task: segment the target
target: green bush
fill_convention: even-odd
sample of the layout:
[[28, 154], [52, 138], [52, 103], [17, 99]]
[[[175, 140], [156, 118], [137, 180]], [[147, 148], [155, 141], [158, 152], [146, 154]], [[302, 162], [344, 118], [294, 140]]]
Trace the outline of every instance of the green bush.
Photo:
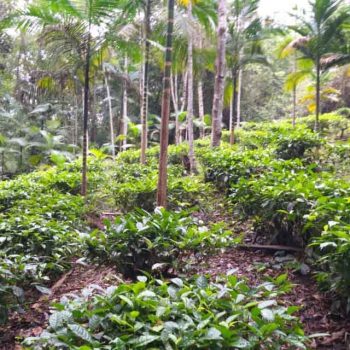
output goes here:
[[307, 130], [308, 129], [298, 128], [298, 129], [284, 133], [279, 135], [276, 141], [276, 153], [277, 157], [287, 160], [297, 158], [304, 158], [305, 152], [314, 148], [319, 148], [322, 144], [322, 139], [316, 134]]
[[87, 241], [88, 249], [92, 256], [96, 256], [105, 261], [113, 262], [121, 273], [127, 277], [134, 277], [141, 271], [151, 271], [156, 264], [160, 264], [164, 266], [177, 264], [179, 256], [187, 252], [192, 251], [204, 253], [204, 249], [209, 250], [213, 248], [227, 244], [229, 232], [225, 231], [219, 226], [214, 227], [211, 231], [205, 227], [198, 227], [188, 216], [183, 213], [170, 212], [163, 209], [156, 209], [156, 211], [152, 214], [142, 210], [137, 210], [122, 217], [118, 217], [114, 223], [107, 222], [107, 227], [105, 232], [96, 231], [91, 233]]
[[258, 349], [263, 345], [263, 349], [305, 349], [306, 339], [298, 321], [292, 314], [298, 309], [292, 306], [286, 307], [279, 305], [275, 297], [289, 288], [285, 281], [286, 276], [282, 275], [274, 282], [280, 285], [276, 288], [271, 281], [252, 288], [232, 275], [210, 284], [204, 276], [188, 283], [178, 278], [174, 278], [169, 282], [158, 280], [147, 281], [147, 277], [139, 277], [138, 282], [111, 287], [105, 291], [97, 290], [99, 294], [94, 296], [87, 291], [72, 301], [65, 301], [55, 305], [56, 310], [50, 317], [48, 330], [44, 331], [40, 337], [26, 339], [25, 343], [32, 349], [51, 349], [55, 348], [70, 349], [163, 349]]

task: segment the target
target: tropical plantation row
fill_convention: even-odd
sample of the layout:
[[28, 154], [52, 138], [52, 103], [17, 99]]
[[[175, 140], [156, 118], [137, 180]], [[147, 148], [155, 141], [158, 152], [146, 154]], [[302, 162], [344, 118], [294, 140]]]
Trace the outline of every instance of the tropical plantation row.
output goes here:
[[312, 0], [305, 9], [295, 8], [290, 27], [262, 15], [263, 3], [258, 0], [171, 0], [160, 2], [149, 0], [38, 0], [16, 4], [12, 1], [0, 1], [0, 349], [310, 349], [345, 349], [350, 343], [350, 187], [349, 183], [350, 61], [350, 7], [344, 0]]

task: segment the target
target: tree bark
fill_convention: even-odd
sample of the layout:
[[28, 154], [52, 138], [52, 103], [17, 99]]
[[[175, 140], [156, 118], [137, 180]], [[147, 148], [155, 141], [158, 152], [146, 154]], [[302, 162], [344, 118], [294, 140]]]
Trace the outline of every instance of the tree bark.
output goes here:
[[241, 69], [239, 69], [238, 75], [237, 86], [238, 84], [237, 102], [237, 120], [236, 127], [237, 129], [240, 128], [241, 122], [241, 104], [242, 88], [243, 74], [243, 70]]
[[87, 191], [87, 166], [88, 144], [88, 130], [89, 108], [89, 98], [90, 90], [89, 85], [90, 63], [91, 36], [90, 31], [90, 27], [89, 30], [87, 41], [85, 62], [84, 83], [84, 95], [83, 118], [83, 148], [82, 153], [83, 151], [82, 158], [82, 174], [81, 195], [86, 197]]
[[146, 164], [146, 154], [148, 133], [147, 128], [148, 103], [148, 84], [149, 66], [150, 44], [149, 40], [150, 32], [151, 3], [152, 0], [147, 0], [145, 12], [145, 21], [144, 25], [145, 29], [144, 28], [145, 34], [145, 51], [144, 55], [143, 88], [142, 94], [143, 96], [142, 100], [141, 117], [141, 123], [142, 127], [141, 136], [141, 164]]
[[109, 86], [107, 73], [104, 68], [104, 74], [106, 91], [107, 95], [108, 103], [109, 114], [110, 134], [111, 147], [112, 155], [113, 159], [115, 159], [115, 151], [114, 132], [113, 113], [112, 107], [112, 103], [111, 99], [110, 90]]
[[177, 74], [173, 75], [172, 73], [170, 78], [171, 82], [171, 92], [173, 104], [175, 115], [175, 144], [178, 145], [179, 143], [179, 112], [178, 97], [177, 88], [178, 90], [177, 81], [178, 77]]
[[161, 124], [160, 147], [159, 170], [157, 192], [157, 206], [166, 207], [167, 203], [167, 162], [169, 127], [170, 102], [171, 88], [170, 80], [172, 65], [172, 47], [174, 23], [174, 0], [168, 0], [168, 13], [167, 36], [167, 44], [165, 58], [165, 63], [163, 83], [162, 112], [161, 110]]
[[198, 107], [199, 117], [201, 122], [200, 133], [200, 137], [203, 138], [205, 137], [205, 113], [204, 109], [203, 90], [203, 85], [201, 77], [198, 81]]
[[318, 132], [319, 128], [319, 124], [320, 106], [320, 98], [321, 80], [321, 76], [320, 59], [317, 59], [316, 68], [316, 110], [314, 131], [317, 132]]
[[216, 73], [214, 91], [214, 95], [212, 113], [212, 129], [211, 146], [216, 147], [220, 145], [221, 139], [221, 125], [222, 121], [223, 101], [224, 86], [225, 72], [225, 59], [226, 37], [227, 28], [226, 7], [226, 0], [218, 0], [218, 11], [219, 23], [217, 32], [218, 40], [217, 48], [216, 69]]
[[188, 65], [187, 69], [188, 73], [188, 97], [187, 120], [187, 125], [189, 148], [189, 154], [190, 172], [192, 173], [196, 171], [195, 159], [194, 148], [193, 111], [194, 107], [193, 106], [193, 96], [194, 89], [193, 79], [194, 81], [193, 74], [193, 41], [192, 26], [191, 28], [192, 22], [192, 4], [190, 0], [187, 8], [188, 16], [190, 24], [188, 42]]
[[234, 68], [232, 71], [232, 77], [233, 91], [230, 109], [230, 143], [232, 146], [235, 142], [235, 117], [237, 117], [237, 98], [238, 94], [237, 87], [238, 76], [237, 72]]
[[126, 148], [127, 143], [128, 123], [128, 84], [126, 79], [128, 72], [128, 58], [127, 54], [125, 54], [124, 61], [124, 71], [125, 77], [123, 81], [123, 107], [122, 122], [121, 133], [123, 137], [121, 150], [125, 150]]

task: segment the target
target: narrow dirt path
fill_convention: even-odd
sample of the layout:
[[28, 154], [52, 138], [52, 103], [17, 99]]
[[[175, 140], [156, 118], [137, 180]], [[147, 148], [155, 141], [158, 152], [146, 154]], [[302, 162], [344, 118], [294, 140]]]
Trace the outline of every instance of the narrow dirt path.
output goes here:
[[[332, 297], [319, 291], [312, 270], [303, 275], [297, 267], [302, 263], [303, 256], [299, 254], [294, 255], [289, 252], [278, 251], [246, 250], [238, 248], [229, 248], [216, 255], [211, 256], [196, 266], [196, 273], [201, 274], [209, 274], [213, 276], [233, 272], [239, 277], [248, 279], [252, 286], [260, 283], [269, 277], [276, 277], [282, 274], [288, 274], [288, 279], [293, 285], [292, 291], [280, 299], [280, 303], [287, 306], [292, 305], [300, 307], [299, 316], [303, 324], [306, 334], [325, 333], [330, 335], [326, 337], [315, 338], [312, 343], [311, 348], [318, 349], [350, 350], [350, 320], [331, 313]], [[211, 199], [209, 209], [194, 213], [194, 216], [209, 225], [212, 223], [225, 222], [230, 229], [237, 234], [244, 233], [244, 242], [251, 243], [254, 236], [251, 226], [249, 222], [236, 222], [233, 214], [223, 195], [216, 192]]]

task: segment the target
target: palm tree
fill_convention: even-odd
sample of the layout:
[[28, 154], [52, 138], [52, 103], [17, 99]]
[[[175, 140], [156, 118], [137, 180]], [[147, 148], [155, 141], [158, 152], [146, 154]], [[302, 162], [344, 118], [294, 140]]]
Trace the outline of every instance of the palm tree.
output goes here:
[[232, 100], [230, 104], [230, 143], [234, 144], [234, 130], [235, 118], [237, 127], [239, 127], [241, 122], [240, 103], [241, 99], [242, 81], [243, 67], [251, 63], [268, 64], [263, 52], [261, 43], [264, 38], [264, 31], [258, 13], [258, 9], [260, 0], [234, 0], [231, 6], [232, 17], [229, 18], [228, 30], [229, 38], [227, 45], [227, 64], [231, 74], [233, 92], [231, 96]]
[[216, 71], [215, 83], [214, 90], [214, 95], [212, 111], [212, 132], [211, 143], [212, 147], [216, 147], [220, 145], [221, 139], [221, 125], [222, 121], [223, 101], [224, 90], [225, 76], [225, 57], [227, 26], [227, 13], [226, 0], [218, 0], [218, 16], [219, 18], [217, 32], [218, 41], [217, 46]]
[[152, 0], [146, 0], [145, 12], [144, 27], [144, 38], [145, 42], [144, 47], [144, 56], [143, 77], [142, 81], [143, 85], [142, 91], [141, 112], [141, 123], [142, 127], [141, 132], [141, 164], [146, 164], [146, 158], [147, 140], [148, 136], [147, 127], [148, 103], [148, 85], [149, 68], [150, 54], [150, 41], [151, 27], [150, 23], [151, 19], [151, 10]]
[[294, 16], [299, 20], [299, 25], [290, 27], [301, 36], [292, 42], [291, 46], [301, 52], [301, 60], [308, 60], [313, 63], [316, 77], [315, 94], [315, 131], [319, 130], [319, 117], [321, 110], [321, 79], [323, 74], [332, 67], [350, 62], [350, 54], [344, 25], [350, 22], [350, 12], [348, 6], [345, 6], [343, 0], [314, 0], [310, 3], [311, 7], [311, 17]]
[[157, 192], [157, 206], [166, 207], [167, 201], [167, 151], [168, 147], [169, 125], [168, 127], [170, 110], [171, 88], [171, 84], [170, 80], [171, 76], [172, 58], [172, 51], [174, 20], [174, 16], [175, 0], [168, 0], [168, 13], [167, 36], [167, 40], [165, 58], [165, 62], [163, 84], [162, 110], [161, 117], [161, 128], [160, 147], [159, 170]]
[[38, 0], [33, 4], [28, 6], [27, 10], [22, 13], [19, 20], [20, 26], [25, 29], [42, 28], [49, 31], [60, 31], [65, 34], [57, 39], [64, 45], [61, 49], [65, 54], [77, 50], [84, 67], [84, 78], [83, 131], [82, 173], [81, 195], [85, 196], [87, 192], [87, 165], [88, 143], [88, 126], [90, 103], [90, 76], [91, 60], [94, 52], [98, 51], [101, 46], [101, 40], [95, 40], [92, 36], [92, 27], [100, 24], [103, 19], [111, 18], [120, 4], [120, 0], [68, 0], [60, 2], [58, 7], [56, 0], [48, 0], [44, 1]]

